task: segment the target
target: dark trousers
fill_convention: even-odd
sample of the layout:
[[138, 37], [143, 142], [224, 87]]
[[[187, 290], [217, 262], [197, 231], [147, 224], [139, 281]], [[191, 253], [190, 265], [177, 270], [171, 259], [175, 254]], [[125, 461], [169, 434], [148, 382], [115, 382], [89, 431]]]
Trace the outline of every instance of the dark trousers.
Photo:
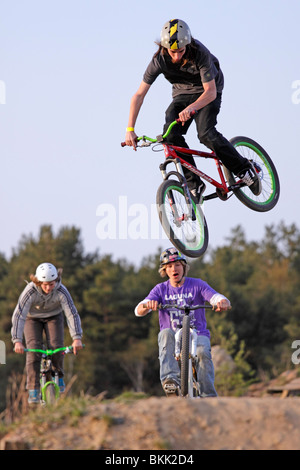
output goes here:
[[[181, 123], [173, 127], [171, 132], [166, 141], [174, 145], [189, 148], [183, 136], [186, 134], [192, 122], [195, 121], [199, 140], [203, 144], [216, 153], [224, 165], [231, 171], [236, 174], [249, 167], [248, 160], [240, 155], [232, 144], [220, 133], [216, 130], [217, 118], [221, 105], [221, 93], [218, 93], [216, 99], [198, 111], [196, 115], [182, 126]], [[190, 95], [180, 95], [176, 96], [166, 111], [165, 119], [164, 134], [170, 123], [177, 119], [180, 112], [199, 98], [200, 94], [194, 94]], [[184, 172], [190, 189], [194, 189], [198, 187], [201, 181], [199, 177], [188, 170], [184, 168]], [[195, 166], [194, 157], [184, 154], [179, 155], [188, 162]]]
[[[25, 322], [24, 333], [27, 348], [32, 349], [54, 349], [63, 347], [64, 341], [64, 319], [63, 312], [59, 314], [45, 319], [28, 317]], [[28, 352], [26, 356], [26, 361], [27, 383], [26, 388], [29, 390], [41, 388], [39, 379], [40, 375], [41, 354], [30, 352]], [[61, 377], [63, 376], [63, 356], [60, 352], [52, 356], [52, 362], [54, 369], [56, 369]], [[43, 333], [45, 333], [46, 343], [43, 339]]]

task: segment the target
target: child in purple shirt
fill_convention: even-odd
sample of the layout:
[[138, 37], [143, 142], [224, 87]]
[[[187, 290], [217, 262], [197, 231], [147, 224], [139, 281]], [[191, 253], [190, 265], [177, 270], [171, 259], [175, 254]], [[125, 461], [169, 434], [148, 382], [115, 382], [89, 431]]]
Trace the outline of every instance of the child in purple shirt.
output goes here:
[[[174, 356], [175, 344], [175, 333], [177, 328], [181, 326], [183, 311], [176, 309], [176, 305], [196, 305], [208, 302], [215, 307], [216, 311], [226, 310], [231, 307], [229, 300], [217, 292], [203, 280], [185, 277], [189, 268], [185, 258], [175, 248], [169, 248], [163, 252], [160, 258], [160, 267], [159, 271], [162, 277], [167, 275], [169, 279], [165, 282], [156, 285], [145, 299], [137, 305], [135, 312], [136, 316], [144, 316], [152, 310], [157, 310], [159, 304], [174, 304], [174, 310], [159, 310], [159, 321], [160, 331], [158, 337], [160, 368], [160, 379], [164, 390], [167, 396], [178, 394], [180, 379], [178, 364]], [[191, 325], [196, 329], [198, 337], [197, 346], [197, 377], [200, 387], [202, 397], [217, 396], [214, 384], [214, 369], [211, 356], [210, 339], [210, 333], [207, 327], [204, 308], [191, 312]]]

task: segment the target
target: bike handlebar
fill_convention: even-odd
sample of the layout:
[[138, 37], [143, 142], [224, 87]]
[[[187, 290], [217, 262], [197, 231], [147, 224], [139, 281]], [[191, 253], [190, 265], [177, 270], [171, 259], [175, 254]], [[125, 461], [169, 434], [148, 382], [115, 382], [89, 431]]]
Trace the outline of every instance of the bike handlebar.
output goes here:
[[[72, 353], [73, 349], [73, 346], [66, 346], [68, 347], [64, 347], [58, 348], [54, 350], [49, 349], [45, 350], [39, 349], [35, 349], [25, 348], [24, 351], [27, 352], [34, 352], [44, 354], [48, 356], [50, 356], [59, 352], [63, 351], [65, 354]], [[82, 346], [84, 347], [85, 345], [83, 344]]]
[[159, 304], [159, 306], [158, 307], [162, 309], [174, 308], [181, 310], [189, 310], [189, 311], [198, 309], [203, 308], [214, 309], [214, 306], [210, 305], [187, 305], [181, 306], [169, 304]]
[[[199, 309], [201, 308], [214, 309], [214, 306], [210, 305], [193, 305], [195, 306], [188, 305], [182, 306], [171, 304], [158, 304], [158, 309], [164, 309], [175, 308], [181, 310], [189, 311]], [[145, 308], [147, 308], [147, 303], [146, 305], [145, 303], [141, 305]]]
[[[145, 141], [149, 141], [151, 143], [157, 143], [159, 140], [160, 142], [164, 139], [170, 134], [171, 130], [173, 127], [175, 125], [180, 121], [177, 119], [170, 124], [167, 130], [164, 135], [157, 136], [155, 139], [144, 135], [137, 138], [137, 142], [141, 141], [141, 140]], [[126, 146], [126, 142], [121, 142], [121, 146], [124, 147]]]
[[[174, 126], [175, 125], [181, 122], [179, 118], [178, 118], [172, 122], [168, 127], [168, 128], [165, 133], [165, 134], [157, 136], [157, 138], [155, 139], [149, 137], [144, 135], [145, 136], [141, 136], [136, 139], [137, 141], [138, 142], [142, 140], [145, 141], [149, 141], [150, 143], [154, 143], [161, 142], [169, 135], [171, 131]], [[196, 111], [192, 111], [190, 117], [193, 117], [196, 113]], [[126, 146], [126, 142], [121, 142], [121, 146], [124, 147]]]

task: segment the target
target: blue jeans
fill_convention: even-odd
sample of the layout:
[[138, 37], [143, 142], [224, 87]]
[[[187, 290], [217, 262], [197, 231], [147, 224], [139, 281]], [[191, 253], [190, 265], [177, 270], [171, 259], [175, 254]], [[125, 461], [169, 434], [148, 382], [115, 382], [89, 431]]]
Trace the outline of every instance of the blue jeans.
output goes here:
[[[214, 368], [211, 355], [211, 350], [210, 339], [206, 336], [199, 334], [197, 344], [197, 363], [196, 367], [197, 371], [197, 380], [200, 386], [200, 397], [215, 397], [217, 394], [214, 385]], [[175, 334], [173, 330], [169, 329], [164, 329], [159, 332], [158, 337], [159, 356], [160, 366], [160, 376], [161, 384], [167, 378], [172, 378], [180, 385], [180, 372], [178, 363], [174, 356], [175, 348]]]

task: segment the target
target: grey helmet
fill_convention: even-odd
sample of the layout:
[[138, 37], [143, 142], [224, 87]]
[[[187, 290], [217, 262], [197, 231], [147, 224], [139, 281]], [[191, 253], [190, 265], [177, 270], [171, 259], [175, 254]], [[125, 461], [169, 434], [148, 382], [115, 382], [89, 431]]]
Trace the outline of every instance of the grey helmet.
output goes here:
[[188, 25], [183, 21], [179, 19], [174, 19], [165, 23], [161, 31], [161, 46], [166, 47], [164, 48], [175, 50], [180, 49], [191, 43], [192, 38], [190, 29]]

